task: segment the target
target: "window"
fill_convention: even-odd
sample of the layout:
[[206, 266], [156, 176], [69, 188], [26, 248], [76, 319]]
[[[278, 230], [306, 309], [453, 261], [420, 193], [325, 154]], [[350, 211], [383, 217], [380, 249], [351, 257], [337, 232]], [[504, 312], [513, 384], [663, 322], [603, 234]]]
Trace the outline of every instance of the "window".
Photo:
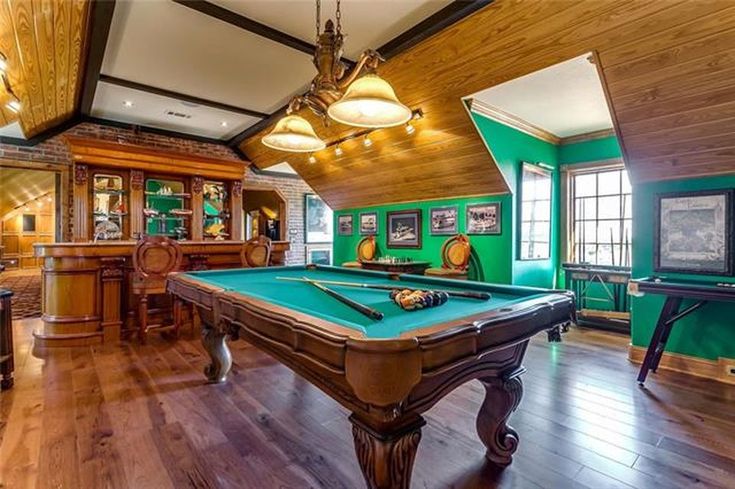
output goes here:
[[527, 163], [522, 164], [522, 177], [520, 197], [520, 243], [519, 260], [547, 259], [550, 257], [551, 227], [551, 197], [552, 189], [551, 172]]
[[607, 168], [576, 173], [571, 176], [572, 214], [571, 238], [569, 243], [573, 243], [571, 260], [576, 263], [587, 263], [597, 265], [620, 266], [630, 266], [630, 254], [632, 238], [632, 192], [627, 173], [624, 168]]

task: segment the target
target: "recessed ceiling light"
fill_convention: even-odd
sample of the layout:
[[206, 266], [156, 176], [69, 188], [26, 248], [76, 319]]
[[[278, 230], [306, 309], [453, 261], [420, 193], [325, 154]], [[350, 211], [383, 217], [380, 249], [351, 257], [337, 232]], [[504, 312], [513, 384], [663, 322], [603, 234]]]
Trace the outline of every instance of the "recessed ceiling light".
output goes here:
[[123, 100], [123, 105], [128, 108], [132, 107], [134, 105], [132, 101], [126, 100], [124, 102]]
[[229, 124], [225, 121], [222, 121], [220, 124], [221, 127], [227, 127], [228, 125]]

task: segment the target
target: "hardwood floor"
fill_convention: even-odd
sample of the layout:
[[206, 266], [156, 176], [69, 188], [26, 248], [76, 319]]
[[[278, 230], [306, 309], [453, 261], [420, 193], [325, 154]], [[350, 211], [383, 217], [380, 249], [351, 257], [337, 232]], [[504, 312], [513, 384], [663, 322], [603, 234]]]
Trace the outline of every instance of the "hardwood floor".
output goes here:
[[[0, 488], [53, 488], [361, 488], [365, 486], [353, 451], [352, 437], [345, 410], [306, 381], [241, 340], [232, 344], [235, 363], [229, 384], [205, 386], [201, 372], [207, 360], [196, 336], [188, 333], [176, 343], [152, 334], [148, 345], [100, 346], [31, 351], [32, 321], [16, 322], [16, 387], [0, 396]], [[667, 372], [651, 376], [644, 390], [635, 384], [636, 367], [626, 361], [627, 338], [578, 328], [565, 336], [564, 344], [547, 344], [543, 334], [533, 339], [526, 358], [525, 395], [511, 422], [520, 434], [521, 443], [512, 465], [501, 472], [483, 461], [483, 446], [475, 434], [475, 417], [483, 398], [483, 387], [476, 381], [459, 388], [429, 412], [415, 466], [412, 488], [630, 488], [673, 487], [735, 488], [735, 387]]]

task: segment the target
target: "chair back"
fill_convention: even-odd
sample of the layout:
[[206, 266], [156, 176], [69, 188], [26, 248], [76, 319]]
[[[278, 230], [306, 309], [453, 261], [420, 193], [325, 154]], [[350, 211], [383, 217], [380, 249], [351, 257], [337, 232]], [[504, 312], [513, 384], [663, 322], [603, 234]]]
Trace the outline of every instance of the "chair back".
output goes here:
[[375, 238], [375, 236], [367, 236], [361, 239], [358, 243], [356, 251], [357, 259], [358, 262], [369, 261], [373, 260], [375, 258], [377, 249]]
[[241, 251], [241, 262], [244, 267], [253, 268], [269, 266], [271, 251], [271, 239], [265, 236], [261, 235], [247, 241], [244, 245]]
[[469, 268], [469, 263], [471, 255], [471, 246], [468, 237], [463, 234], [458, 234], [446, 240], [441, 249], [442, 268], [464, 272]]
[[136, 245], [133, 254], [133, 265], [135, 274], [138, 279], [155, 281], [165, 280], [168, 274], [180, 268], [183, 258], [183, 253], [180, 244], [176, 241], [164, 236], [144, 236]]

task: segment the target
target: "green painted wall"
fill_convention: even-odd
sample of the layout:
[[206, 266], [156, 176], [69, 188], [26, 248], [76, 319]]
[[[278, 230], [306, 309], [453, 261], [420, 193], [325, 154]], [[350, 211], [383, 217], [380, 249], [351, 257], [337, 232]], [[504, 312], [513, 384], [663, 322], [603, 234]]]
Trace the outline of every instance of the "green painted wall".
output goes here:
[[[712, 302], [678, 323], [672, 332], [667, 345], [667, 351], [709, 359], [715, 359], [719, 357], [735, 358], [735, 304], [719, 303]], [[654, 199], [657, 193], [669, 192], [735, 188], [735, 176], [714, 177], [658, 182], [635, 185], [633, 189], [633, 234], [634, 238], [632, 254], [633, 262], [633, 277], [640, 278], [653, 275], [654, 230], [655, 226]], [[664, 301], [663, 296], [647, 295], [641, 298], [634, 298], [632, 305], [632, 343], [638, 346], [648, 346], [653, 331]], [[724, 280], [731, 281], [732, 277], [666, 273], [665, 276], [675, 278], [688, 278], [696, 280], [717, 282]]]
[[[459, 207], [459, 230], [466, 230], [466, 217], [465, 208], [467, 204], [494, 202], [501, 202], [502, 223], [510, 222], [511, 200], [509, 195], [472, 198], [450, 199], [369, 207], [335, 212], [334, 249], [333, 260], [336, 265], [356, 259], [356, 245], [363, 236], [359, 236], [359, 212], [377, 212], [379, 225], [378, 234], [376, 238], [381, 256], [389, 256], [409, 257], [414, 260], [429, 261], [436, 267], [441, 267], [441, 247], [448, 237], [429, 235], [430, 208], [455, 205]], [[510, 230], [501, 228], [501, 235], [471, 235], [470, 240], [479, 260], [486, 282], [511, 283], [512, 278], [511, 255], [512, 247]], [[387, 248], [387, 235], [386, 231], [387, 219], [387, 212], [408, 209], [422, 209], [422, 249]], [[353, 236], [339, 236], [336, 224], [339, 215], [353, 215]]]
[[571, 144], [562, 145], [558, 147], [558, 160], [561, 165], [571, 164], [603, 160], [621, 157], [621, 151], [616, 136], [608, 137]]

